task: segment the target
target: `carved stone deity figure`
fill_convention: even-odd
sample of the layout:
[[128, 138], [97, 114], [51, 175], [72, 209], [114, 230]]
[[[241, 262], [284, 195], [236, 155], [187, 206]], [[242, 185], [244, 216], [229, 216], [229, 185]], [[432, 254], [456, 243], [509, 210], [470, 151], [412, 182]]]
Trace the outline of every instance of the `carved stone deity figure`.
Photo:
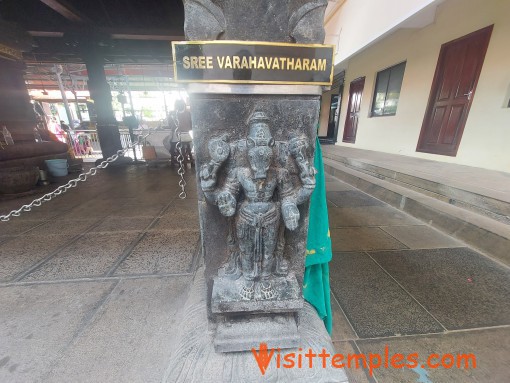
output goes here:
[[[306, 155], [307, 139], [302, 137], [291, 137], [289, 141], [277, 146], [285, 153], [290, 153], [299, 170], [299, 186], [294, 184], [288, 170], [276, 162], [275, 141], [270, 131], [269, 119], [263, 111], [255, 111], [248, 120], [249, 129], [245, 144], [247, 161], [234, 161], [231, 155], [231, 148], [225, 136], [211, 140], [208, 146], [211, 160], [203, 166], [199, 174], [202, 189], [209, 203], [216, 204], [224, 217], [232, 217], [230, 239], [234, 248], [231, 252], [230, 266], [224, 272], [232, 279], [243, 278], [239, 293], [242, 300], [251, 300], [256, 298], [256, 292], [260, 292], [260, 299], [277, 299], [280, 293], [275, 289], [273, 281], [276, 276], [287, 275], [287, 267], [282, 255], [275, 257], [278, 241], [284, 241], [284, 229], [294, 230], [298, 227], [300, 214], [297, 206], [309, 198], [315, 187], [315, 169], [310, 164]], [[220, 168], [225, 168], [225, 177], [221, 185], [218, 181]]]

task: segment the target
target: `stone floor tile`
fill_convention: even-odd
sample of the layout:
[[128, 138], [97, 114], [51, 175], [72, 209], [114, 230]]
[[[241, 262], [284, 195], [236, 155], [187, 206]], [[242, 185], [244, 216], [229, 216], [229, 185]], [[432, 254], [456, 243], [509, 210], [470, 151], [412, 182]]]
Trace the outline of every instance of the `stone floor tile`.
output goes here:
[[[0, 236], [17, 235], [21, 234], [38, 226], [47, 222], [47, 219], [35, 220], [19, 220], [15, 216], [11, 221], [5, 222], [0, 222]], [[30, 212], [26, 213], [30, 215]]]
[[[54, 215], [72, 208], [76, 206], [78, 201], [72, 201], [64, 195], [59, 195], [58, 200], [53, 200], [50, 202], [44, 202], [39, 206], [34, 206], [31, 211], [22, 213], [16, 220], [21, 220], [26, 219], [30, 220], [41, 219], [47, 219], [49, 216]], [[29, 196], [21, 198], [15, 198], [7, 200], [3, 200], [0, 194], [0, 214], [8, 213], [12, 210], [17, 210], [22, 206], [30, 203], [34, 200], [40, 198], [44, 193], [35, 193]], [[47, 192], [54, 190], [52, 189], [48, 189]]]
[[333, 320], [333, 326], [331, 334], [332, 341], [342, 341], [356, 339], [358, 338], [348, 321], [346, 317], [336, 299], [331, 292], [331, 305]]
[[102, 200], [97, 198], [92, 198], [92, 199], [84, 201], [72, 209], [65, 213], [65, 217], [68, 218], [70, 217], [75, 219], [86, 218], [91, 215], [96, 216], [102, 216], [108, 214], [113, 208], [119, 207], [123, 205], [122, 201], [115, 200], [113, 201]]
[[[88, 283], [47, 284], [0, 287], [0, 325], [0, 382], [39, 382], [43, 380], [43, 376], [59, 358], [61, 354], [78, 336], [87, 323], [93, 316], [97, 308], [108, 294], [113, 286], [113, 282], [86, 282]], [[110, 339], [109, 334], [105, 334], [105, 339]], [[82, 381], [86, 380], [86, 376], [82, 376]]]
[[326, 191], [328, 192], [339, 191], [356, 190], [352, 186], [346, 183], [339, 181], [334, 180], [336, 181], [331, 180], [333, 181], [326, 181]]
[[138, 232], [130, 232], [128, 233], [101, 233], [87, 234], [80, 238], [74, 243], [64, 249], [42, 266], [27, 276], [22, 280], [54, 280], [78, 278], [88, 278], [102, 276], [106, 274], [122, 254], [132, 241], [138, 237]]
[[340, 227], [375, 226], [406, 225], [423, 225], [423, 223], [407, 214], [396, 209], [388, 205], [383, 206], [373, 206], [346, 208], [333, 207], [328, 209], [330, 226], [331, 228]]
[[175, 346], [174, 336], [179, 325], [176, 321], [175, 316], [183, 306], [189, 289], [190, 277], [167, 277], [163, 278], [135, 279], [121, 281], [90, 324], [69, 348], [50, 373], [45, 376], [46, 382], [80, 382], [84, 381], [97, 382], [161, 382]]
[[121, 206], [115, 208], [109, 213], [109, 217], [148, 217], [153, 218], [159, 215], [162, 210], [164, 206], [164, 203], [158, 203], [155, 205], [151, 205], [137, 204]]
[[41, 235], [37, 236], [27, 235], [28, 236], [18, 237], [0, 245], [0, 282], [4, 282], [9, 281], [18, 275], [48, 256], [71, 239], [65, 235]]
[[169, 211], [173, 208], [179, 208], [179, 207], [193, 210], [197, 210], [198, 208], [198, 202], [196, 196], [190, 196], [185, 199], [181, 199], [177, 198], [173, 201], [171, 207], [170, 205]]
[[466, 246], [459, 241], [449, 236], [443, 234], [437, 230], [428, 226], [420, 225], [417, 226], [414, 225], [410, 226], [395, 226], [382, 227], [380, 228], [410, 248], [413, 249], [442, 248]]
[[384, 203], [358, 190], [347, 190], [343, 191], [327, 191], [327, 199], [339, 207], [344, 207], [379, 206], [383, 206]]
[[175, 205], [170, 206], [164, 214], [154, 225], [150, 230], [174, 230], [178, 229], [189, 230], [199, 230], [200, 225], [197, 208], [197, 203], [195, 200], [194, 204], [194, 208], [179, 205], [175, 206]]
[[6, 243], [11, 240], [15, 239], [18, 236], [14, 235], [0, 235], [0, 246], [5, 243]]
[[99, 218], [95, 217], [91, 218], [84, 217], [83, 219], [64, 219], [59, 217], [59, 219], [51, 220], [40, 226], [30, 231], [30, 235], [39, 235], [60, 234], [64, 234], [70, 237], [84, 232], [91, 228], [94, 224], [99, 222]]
[[489, 259], [468, 248], [447, 248], [443, 249], [434, 249], [382, 252], [373, 252], [369, 254], [449, 330], [501, 325], [510, 325], [510, 270], [497, 264]]
[[374, 262], [365, 253], [334, 253], [330, 266], [331, 270], [331, 288], [346, 316], [360, 338], [364, 338], [413, 334], [419, 334], [444, 331], [439, 323], [433, 318], [389, 276]]
[[[28, 212], [23, 212], [17, 217], [12, 217], [9, 222], [0, 222], [0, 233], [3, 231], [1, 227], [7, 227], [8, 224], [11, 224], [25, 222], [29, 223], [31, 221], [45, 221], [52, 218], [61, 216], [63, 214], [72, 209], [72, 206], [63, 206], [52, 204], [52, 202], [48, 202], [47, 205], [42, 205], [38, 207], [32, 207], [32, 210]], [[0, 214], [9, 213], [10, 211], [18, 209], [25, 204], [21, 202], [17, 202], [11, 209], [5, 209], [5, 211], [0, 211]], [[29, 203], [33, 201], [29, 201]], [[0, 205], [2, 204], [0, 201]]]
[[[347, 375], [349, 383], [375, 383], [374, 379], [370, 377], [368, 369], [363, 368], [360, 364], [359, 368], [356, 368], [354, 362], [350, 368], [345, 366], [344, 370]], [[343, 355], [344, 359], [343, 363], [346, 364], [347, 362], [348, 355], [357, 354], [361, 353], [354, 341], [334, 341], [333, 343], [336, 353]]]
[[197, 250], [199, 235], [199, 231], [161, 231], [148, 233], [136, 246], [128, 257], [119, 266], [114, 274], [118, 275], [133, 274], [138, 275], [142, 274], [189, 273], [191, 270], [192, 260]]
[[149, 224], [154, 220], [150, 217], [108, 217], [96, 227], [89, 231], [90, 233], [107, 232], [141, 231], [147, 228]]
[[[404, 368], [400, 369], [390, 368], [379, 368], [375, 370], [374, 375], [378, 383], [411, 382], [458, 383], [500, 383], [509, 381], [510, 371], [508, 367], [510, 363], [510, 328], [496, 328], [491, 329], [452, 333], [438, 334], [415, 337], [408, 337], [374, 340], [360, 340], [356, 342], [363, 353], [378, 353], [383, 355], [387, 344], [390, 356], [396, 353], [407, 355], [418, 352], [418, 368], [414, 369]], [[455, 357], [459, 354], [467, 354], [472, 353], [476, 358], [476, 368], [471, 364], [465, 369], [463, 361], [459, 369], [456, 365], [451, 368], [438, 367], [432, 368], [427, 366], [427, 359], [433, 352], [440, 355], [451, 354]], [[441, 361], [433, 358], [432, 363], [438, 363]], [[446, 363], [451, 359], [447, 358]]]
[[338, 228], [330, 230], [333, 251], [349, 251], [372, 250], [404, 249], [407, 247], [383, 231], [379, 228], [365, 227], [353, 227], [351, 228]]

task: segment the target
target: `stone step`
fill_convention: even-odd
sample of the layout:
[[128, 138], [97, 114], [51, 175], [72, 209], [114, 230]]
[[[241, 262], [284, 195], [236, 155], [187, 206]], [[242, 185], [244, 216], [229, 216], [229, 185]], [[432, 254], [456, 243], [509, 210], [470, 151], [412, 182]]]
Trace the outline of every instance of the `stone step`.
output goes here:
[[382, 201], [419, 219], [458, 239], [505, 264], [510, 266], [510, 226], [499, 221], [463, 208], [457, 205], [446, 202], [412, 189], [369, 174], [345, 165], [343, 162], [336, 161], [329, 158], [324, 158], [325, 172]]
[[510, 202], [480, 193], [461, 186], [453, 186], [452, 182], [436, 177], [436, 180], [424, 178], [412, 173], [409, 169], [398, 169], [391, 165], [385, 163], [379, 164], [374, 163], [369, 160], [348, 157], [332, 151], [326, 151], [324, 157], [341, 163], [347, 167], [410, 189], [449, 204], [458, 206], [482, 215], [489, 217], [505, 224], [510, 225]]

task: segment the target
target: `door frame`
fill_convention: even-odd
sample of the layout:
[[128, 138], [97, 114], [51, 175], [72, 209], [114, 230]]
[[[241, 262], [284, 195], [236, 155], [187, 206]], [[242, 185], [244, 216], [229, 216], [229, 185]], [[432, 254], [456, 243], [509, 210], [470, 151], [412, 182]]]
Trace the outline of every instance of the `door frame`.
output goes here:
[[[494, 24], [491, 25], [462, 36], [458, 38], [442, 44], [436, 66], [423, 121], [419, 137], [416, 148], [416, 152], [421, 152], [439, 155], [456, 156], [460, 145], [476, 90], [490, 40]], [[427, 132], [426, 130], [430, 125], [432, 117], [432, 108], [436, 101], [440, 78], [445, 58], [446, 48], [451, 45], [455, 44], [462, 40], [473, 37], [482, 34], [487, 34], [487, 41], [483, 49], [481, 64], [477, 71], [477, 76], [473, 84], [470, 97], [467, 104], [466, 108], [462, 117], [462, 127], [457, 134], [458, 139], [456, 141], [452, 153], [446, 153], [435, 150], [425, 148], [421, 148]]]
[[[349, 84], [349, 94], [347, 107], [346, 112], [346, 116], [344, 124], [344, 129], [343, 133], [342, 142], [355, 144], [356, 139], [358, 126], [356, 126], [356, 129], [353, 135], [353, 139], [348, 141], [345, 137], [345, 129], [350, 117], [352, 94], [351, 92], [352, 84], [356, 82], [360, 82], [363, 81], [363, 89], [361, 93], [360, 104], [360, 108], [361, 110], [361, 105], [362, 97], [364, 92], [364, 88], [366, 77], [367, 76], [361, 76], [352, 80]], [[358, 124], [359, 122], [359, 117], [358, 119]]]

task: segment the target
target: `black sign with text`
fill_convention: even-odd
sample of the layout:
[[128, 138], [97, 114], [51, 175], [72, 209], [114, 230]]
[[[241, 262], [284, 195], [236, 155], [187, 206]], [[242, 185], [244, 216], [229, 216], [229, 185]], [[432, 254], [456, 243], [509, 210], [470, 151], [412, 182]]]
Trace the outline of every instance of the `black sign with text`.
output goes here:
[[187, 42], [173, 42], [172, 46], [174, 62], [174, 81], [181, 82], [231, 83], [291, 84], [332, 85], [334, 48], [330, 45], [273, 43], [238, 41], [191, 41]]

